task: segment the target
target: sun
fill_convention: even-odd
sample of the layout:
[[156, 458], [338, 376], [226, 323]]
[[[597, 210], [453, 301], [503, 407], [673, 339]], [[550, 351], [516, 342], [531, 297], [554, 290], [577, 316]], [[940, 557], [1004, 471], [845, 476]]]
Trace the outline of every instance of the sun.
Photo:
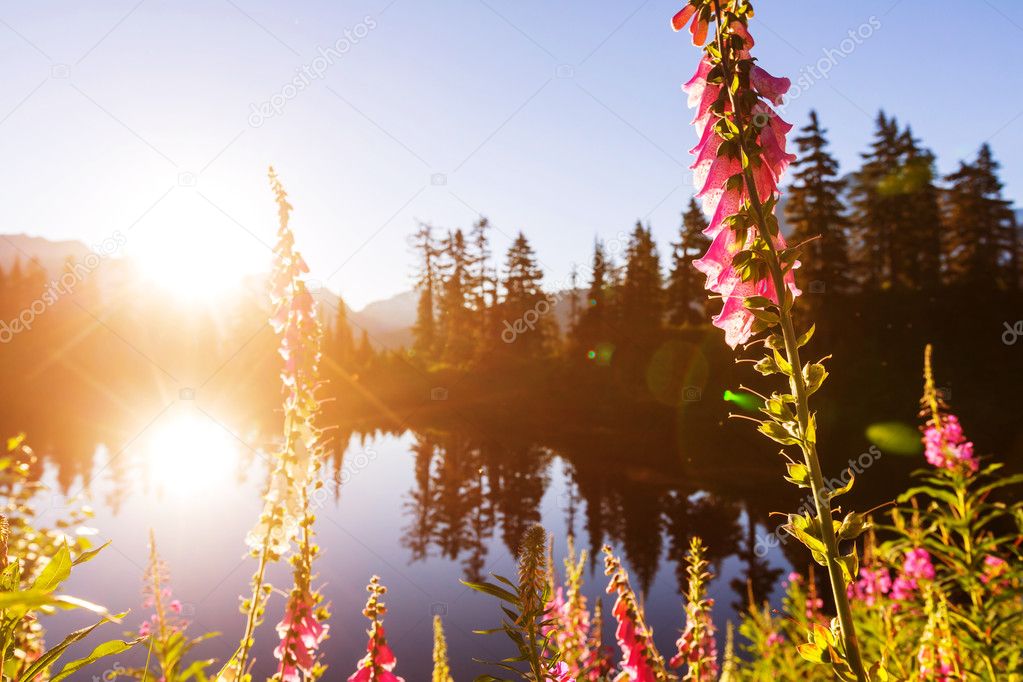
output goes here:
[[148, 479], [161, 494], [177, 498], [192, 497], [232, 487], [235, 483], [234, 479], [241, 462], [240, 455], [243, 444], [229, 429], [196, 407], [180, 407], [168, 412], [150, 429], [144, 441], [142, 462]]
[[[207, 300], [212, 297], [221, 297], [241, 288], [244, 279], [248, 272], [231, 259], [227, 249], [215, 248], [205, 252], [198, 252], [187, 243], [171, 243], [161, 249], [145, 254], [137, 264], [145, 282], [150, 286], [181, 299], [193, 302]], [[205, 248], [211, 247], [207, 242]]]
[[267, 243], [194, 192], [184, 192], [176, 196], [172, 193], [158, 208], [161, 213], [133, 230], [129, 237], [127, 250], [144, 285], [189, 302], [206, 301], [241, 290], [246, 276], [267, 270], [271, 257], [271, 249]]

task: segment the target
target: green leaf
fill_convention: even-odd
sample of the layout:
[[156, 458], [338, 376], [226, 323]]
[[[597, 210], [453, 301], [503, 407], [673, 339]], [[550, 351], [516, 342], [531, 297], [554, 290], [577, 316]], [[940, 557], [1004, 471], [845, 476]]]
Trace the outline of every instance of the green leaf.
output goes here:
[[462, 580], [462, 583], [473, 590], [490, 595], [519, 607], [520, 603], [518, 595], [512, 593], [494, 584], [486, 582], [471, 582]]
[[808, 661], [820, 664], [824, 663], [823, 650], [819, 648], [814, 644], [810, 643], [807, 643], [798, 645], [797, 650], [801, 657]]
[[44, 606], [51, 606], [56, 604], [56, 598], [46, 592], [38, 590], [19, 590], [17, 591], [0, 593], [0, 610], [4, 610], [14, 608], [24, 608], [27, 610], [32, 610]]
[[779, 323], [780, 317], [775, 313], [765, 310], [761, 310], [754, 308], [749, 309], [749, 311], [753, 316], [755, 318], [766, 325], [773, 326]]
[[755, 371], [765, 376], [779, 373], [782, 371], [772, 356], [766, 356], [757, 362], [754, 366]]
[[72, 561], [69, 548], [65, 541], [42, 570], [32, 585], [32, 589], [47, 593], [51, 593], [65, 580], [70, 576]]
[[858, 558], [854, 550], [848, 554], [839, 556], [839, 564], [842, 570], [843, 575], [847, 585], [855, 581], [858, 576]]
[[112, 541], [107, 541], [106, 543], [94, 549], [80, 553], [74, 560], [72, 563], [73, 567], [90, 561], [98, 555], [98, 553], [110, 545]]
[[775, 361], [782, 372], [788, 376], [792, 376], [792, 366], [784, 356], [777, 350], [772, 350]]
[[799, 439], [795, 437], [781, 425], [772, 421], [765, 421], [760, 424], [758, 431], [775, 441], [784, 445], [795, 445], [800, 443]]
[[807, 532], [805, 523], [800, 523], [799, 519], [804, 519], [806, 518], [795, 515], [790, 515], [790, 523], [781, 527], [802, 543], [811, 551], [822, 555], [826, 553], [826, 549], [824, 543], [818, 538]]
[[187, 682], [194, 677], [201, 682], [205, 681], [207, 677], [205, 673], [206, 668], [214, 664], [216, 659], [206, 659], [192, 662], [188, 667], [183, 670], [179, 678], [179, 682]]
[[856, 538], [868, 529], [870, 525], [866, 518], [863, 514], [856, 512], [851, 512], [846, 516], [837, 532], [839, 540], [847, 540]]
[[850, 475], [850, 479], [848, 483], [831, 491], [828, 495], [828, 499], [833, 499], [850, 491], [855, 483], [855, 474], [849, 469], [847, 469]]
[[818, 363], [813, 363], [804, 368], [804, 379], [806, 384], [808, 395], [815, 393], [822, 385], [828, 374], [824, 366]]
[[815, 331], [815, 324], [812, 324], [810, 328], [800, 336], [797, 340], [797, 347], [801, 348], [807, 344], [813, 336]]
[[[115, 640], [111, 640], [95, 647], [89, 656], [68, 663], [58, 674], [51, 678], [51, 682], [57, 682], [69, 676], [78, 670], [102, 658], [119, 654], [129, 649], [146, 638], [138, 638], [131, 641]], [[212, 662], [207, 660], [206, 665]], [[183, 677], [182, 680], [187, 680], [187, 677]]]
[[95, 629], [109, 620], [103, 619], [90, 626], [73, 632], [58, 644], [45, 652], [38, 658], [23, 672], [23, 679], [32, 680], [44, 672], [60, 658], [68, 647], [92, 633]]
[[810, 480], [809, 469], [803, 464], [795, 462], [786, 463], [788, 474], [785, 479], [802, 488], [810, 488]]

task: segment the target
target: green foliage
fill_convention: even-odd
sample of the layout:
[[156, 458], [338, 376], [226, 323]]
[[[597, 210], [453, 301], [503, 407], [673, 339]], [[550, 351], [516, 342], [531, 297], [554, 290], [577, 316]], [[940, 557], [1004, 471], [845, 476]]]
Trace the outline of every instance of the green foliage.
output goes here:
[[[552, 586], [548, 576], [547, 539], [543, 526], [535, 525], [527, 530], [522, 540], [519, 554], [517, 583], [498, 575], [493, 576], [498, 583], [461, 581], [471, 589], [498, 599], [504, 615], [500, 627], [475, 631], [479, 634], [503, 633], [510, 639], [518, 652], [516, 656], [497, 661], [480, 661], [514, 674], [520, 679], [532, 682], [545, 682], [560, 660], [554, 644], [551, 628], [554, 622], [549, 607], [552, 595]], [[476, 678], [477, 682], [506, 682], [506, 678], [484, 675]]]
[[[57, 673], [53, 669], [71, 646], [87, 637], [100, 626], [111, 621], [118, 622], [124, 614], [112, 615], [105, 608], [85, 600], [57, 592], [71, 576], [73, 568], [93, 559], [103, 547], [93, 549], [85, 537], [70, 537], [63, 531], [86, 516], [80, 512], [58, 522], [55, 529], [36, 527], [32, 498], [43, 489], [41, 483], [29, 481], [29, 472], [36, 456], [20, 437], [8, 439], [6, 454], [0, 458], [0, 488], [6, 500], [0, 519], [0, 678], [15, 680], [63, 679], [98, 660], [127, 650], [144, 639], [111, 640], [94, 648], [89, 656], [69, 662]], [[59, 610], [78, 609], [90, 611], [101, 616], [96, 623], [71, 633], [56, 645], [47, 647], [44, 640], [45, 630], [40, 619]]]

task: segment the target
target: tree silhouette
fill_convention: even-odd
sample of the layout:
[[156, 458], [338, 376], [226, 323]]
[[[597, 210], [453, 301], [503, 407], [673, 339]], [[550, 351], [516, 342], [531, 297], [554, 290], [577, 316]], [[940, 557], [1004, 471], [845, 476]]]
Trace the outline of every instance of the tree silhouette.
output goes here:
[[693, 266], [693, 261], [705, 253], [710, 244], [710, 239], [702, 232], [707, 228], [708, 222], [695, 198], [691, 198], [683, 217], [678, 242], [673, 242], [672, 261], [666, 292], [666, 301], [669, 323], [675, 326], [701, 324], [707, 319], [705, 312], [707, 298], [703, 286], [703, 277]]
[[945, 177], [950, 186], [946, 193], [945, 207], [947, 230], [947, 272], [949, 282], [988, 290], [997, 288], [1014, 289], [1018, 287], [1016, 226], [1010, 203], [1002, 198], [1002, 184], [996, 175], [999, 165], [994, 159], [990, 147], [985, 143], [980, 149], [974, 163], [961, 162], [957, 170]]
[[414, 338], [414, 350], [425, 359], [432, 358], [437, 348], [438, 340], [436, 322], [435, 295], [440, 282], [438, 270], [438, 248], [434, 239], [432, 227], [425, 223], [421, 223], [412, 237], [412, 245], [419, 258], [419, 267], [416, 277], [416, 289], [419, 293], [416, 320], [413, 328]]
[[826, 129], [821, 128], [816, 111], [811, 110], [809, 123], [795, 139], [799, 152], [797, 160], [793, 164], [793, 182], [788, 191], [788, 199], [785, 205], [785, 216], [792, 229], [791, 242], [798, 243], [809, 241], [802, 250], [800, 274], [804, 288], [815, 294], [825, 290], [837, 293], [847, 292], [850, 287], [848, 222], [841, 198], [846, 183], [838, 177], [838, 163], [827, 149]]

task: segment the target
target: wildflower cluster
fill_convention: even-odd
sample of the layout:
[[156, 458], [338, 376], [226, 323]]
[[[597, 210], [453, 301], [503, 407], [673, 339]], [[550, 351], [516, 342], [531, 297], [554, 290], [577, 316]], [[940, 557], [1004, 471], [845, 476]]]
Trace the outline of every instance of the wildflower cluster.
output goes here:
[[[921, 483], [902, 494], [888, 520], [867, 533], [863, 565], [849, 591], [857, 631], [862, 635], [864, 655], [882, 662], [885, 673], [873, 672], [870, 678], [948, 682], [968, 679], [1005, 680], [1017, 679], [1023, 659], [1018, 643], [1023, 636], [1023, 559], [1018, 538], [1023, 534], [1023, 508], [1018, 492], [1023, 475], [999, 475], [1000, 464], [966, 466], [959, 460], [952, 466], [926, 458], [930, 467], [914, 474]], [[808, 627], [815, 631], [814, 649], [824, 651], [834, 644], [824, 622], [802, 607], [812, 599], [815, 581], [790, 575], [782, 617], [751, 607], [740, 629], [749, 642], [750, 662], [740, 667], [752, 679], [779, 678], [834, 679], [792, 656], [790, 647], [776, 646], [773, 637], [787, 638]], [[929, 346], [925, 354], [924, 406], [936, 401]], [[932, 412], [926, 410], [923, 440], [926, 444]], [[1010, 489], [1015, 492], [997, 500], [998, 493]]]
[[[554, 597], [549, 607], [551, 622], [547, 629], [551, 634], [554, 644], [570, 677], [575, 680], [599, 680], [601, 657], [600, 647], [592, 648], [594, 632], [586, 597], [582, 592], [584, 568], [587, 556], [585, 549], [576, 559], [573, 543], [569, 540], [569, 553], [564, 562], [565, 574], [565, 585], [554, 588]], [[596, 633], [599, 640], [599, 628]]]
[[[110, 640], [96, 646], [89, 655], [57, 666], [72, 645], [88, 637], [99, 627], [110, 622], [120, 622], [124, 614], [111, 614], [102, 606], [59, 592], [75, 568], [95, 558], [106, 545], [94, 549], [88, 539], [88, 530], [79, 524], [91, 514], [87, 509], [78, 510], [56, 521], [52, 527], [41, 526], [34, 501], [47, 487], [32, 477], [32, 469], [37, 460], [34, 452], [20, 435], [6, 439], [6, 447], [0, 450], [0, 494], [3, 498], [0, 515], [0, 678], [11, 680], [63, 680], [101, 659], [122, 654], [143, 641], [142, 637]], [[93, 624], [72, 632], [56, 645], [49, 645], [40, 618], [58, 611], [74, 609], [95, 613], [99, 619]]]
[[206, 633], [191, 639], [187, 634], [188, 621], [184, 616], [182, 603], [173, 596], [168, 568], [158, 552], [154, 533], [150, 530], [149, 549], [149, 558], [143, 582], [143, 608], [152, 610], [148, 619], [141, 623], [136, 636], [149, 639], [149, 653], [145, 666], [139, 669], [122, 669], [119, 674], [136, 679], [144, 680], [153, 678], [152, 662], [159, 673], [158, 678], [164, 682], [185, 682], [194, 677], [205, 676], [205, 670], [215, 662], [211, 659], [198, 659], [186, 664], [186, 658], [196, 645], [209, 638], [216, 637], [218, 633]]

